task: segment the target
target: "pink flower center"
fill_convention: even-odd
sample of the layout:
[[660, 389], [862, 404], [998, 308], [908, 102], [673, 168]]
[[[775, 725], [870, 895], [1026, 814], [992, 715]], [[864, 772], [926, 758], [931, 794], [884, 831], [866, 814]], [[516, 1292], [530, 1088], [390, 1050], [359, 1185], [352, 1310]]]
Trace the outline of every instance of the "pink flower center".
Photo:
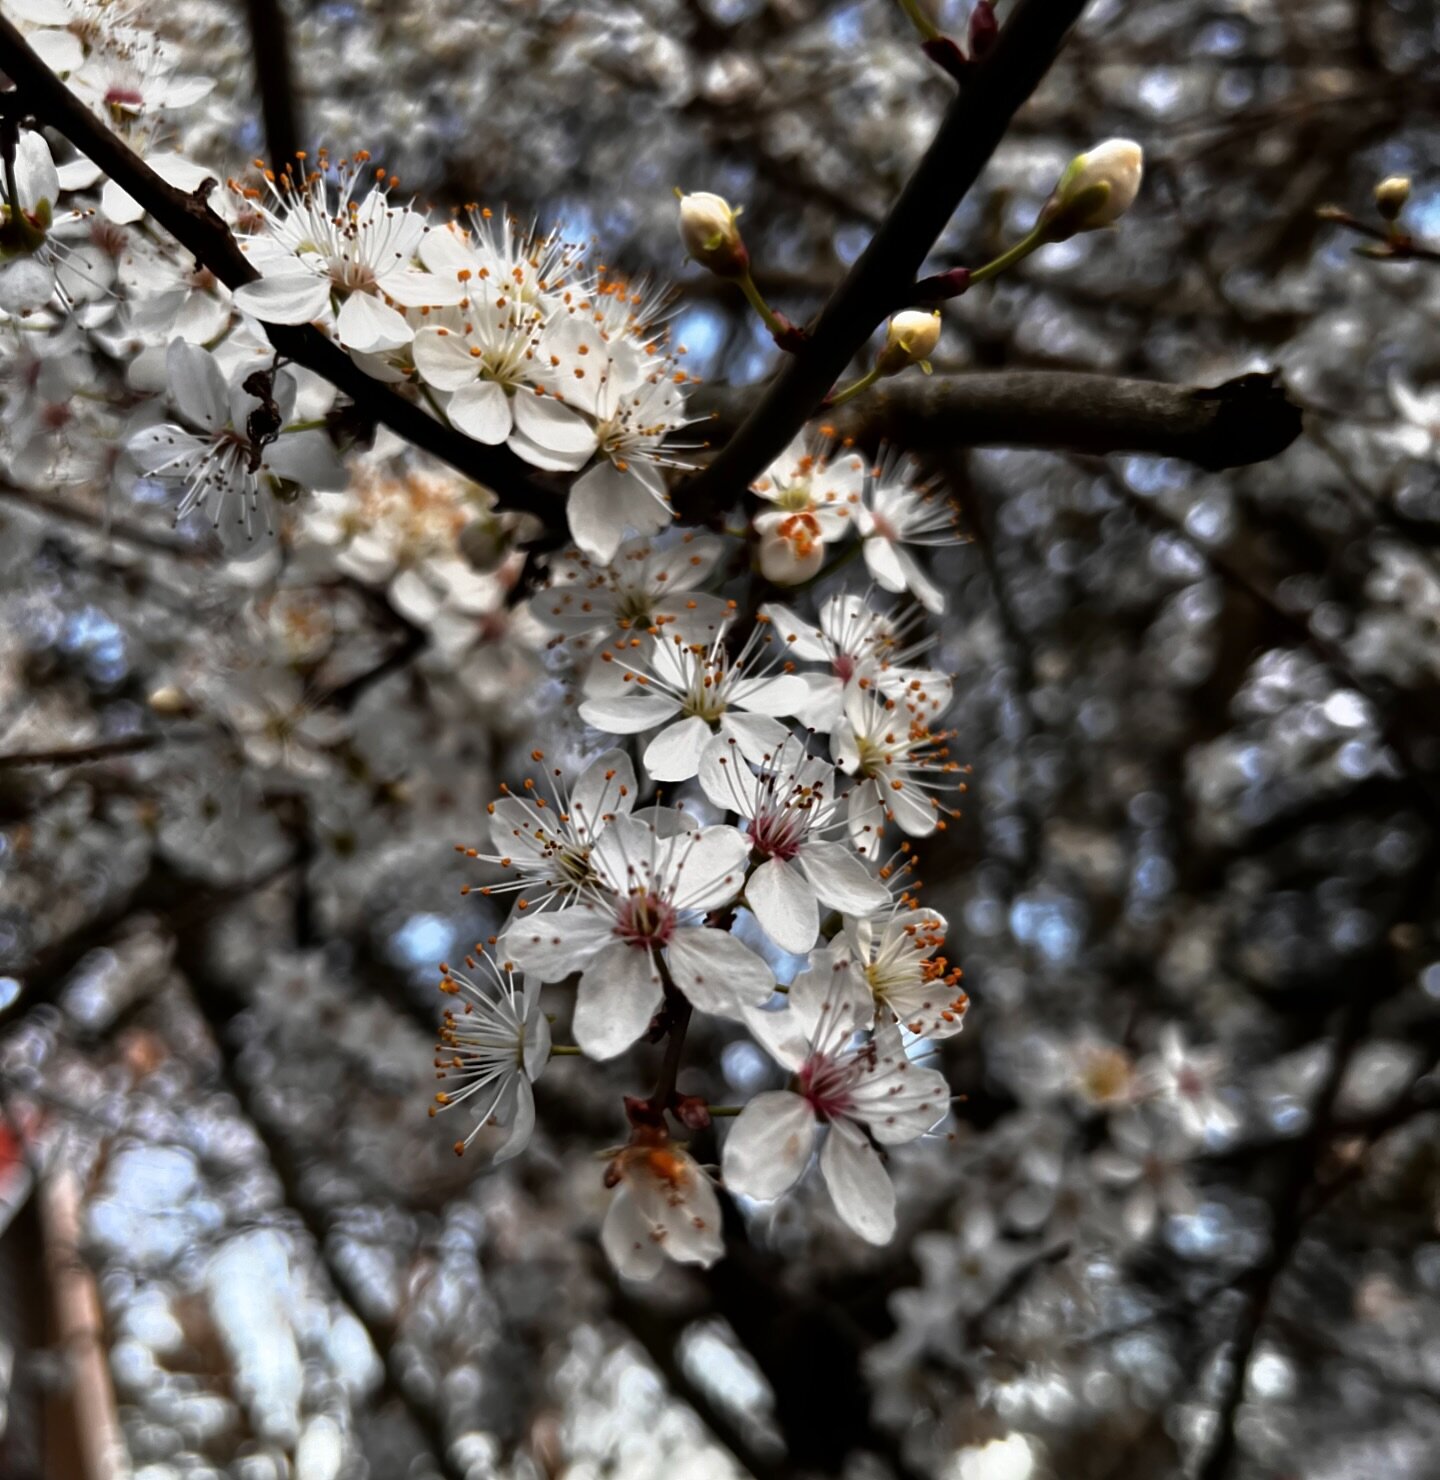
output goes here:
[[835, 675], [841, 678], [842, 682], [847, 682], [853, 677], [856, 667], [856, 661], [851, 655], [844, 653], [837, 653], [833, 659], [832, 668]]
[[669, 903], [643, 890], [628, 897], [620, 906], [615, 927], [616, 935], [634, 948], [647, 950], [654, 946], [664, 946], [669, 942], [676, 926], [676, 910]]
[[832, 1120], [844, 1116], [854, 1104], [853, 1086], [874, 1061], [873, 1044], [861, 1049], [834, 1057], [818, 1054], [811, 1057], [798, 1072], [799, 1091], [822, 1120]]
[[789, 808], [754, 819], [749, 825], [748, 834], [756, 851], [767, 856], [787, 861], [793, 859], [798, 853], [805, 836], [805, 818], [799, 810]]
[[110, 107], [124, 106], [137, 107], [143, 105], [143, 96], [137, 88], [114, 85], [107, 90], [104, 101]]

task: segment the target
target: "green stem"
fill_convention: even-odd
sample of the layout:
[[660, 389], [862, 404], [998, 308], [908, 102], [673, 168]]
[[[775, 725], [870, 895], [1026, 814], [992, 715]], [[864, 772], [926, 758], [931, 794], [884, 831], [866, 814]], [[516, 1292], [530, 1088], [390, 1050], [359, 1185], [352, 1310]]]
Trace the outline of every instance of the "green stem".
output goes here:
[[879, 368], [873, 368], [850, 385], [835, 392], [825, 404], [828, 408], [841, 405], [867, 389], [881, 378]]
[[942, 34], [921, 8], [918, 0], [900, 0], [901, 7], [925, 42], [938, 40]]
[[420, 390], [423, 398], [437, 419], [445, 426], [450, 426], [448, 417], [435, 398], [431, 388], [421, 381]]
[[318, 418], [287, 425], [281, 429], [281, 435], [303, 431], [323, 429], [327, 424], [325, 418]]
[[772, 311], [747, 270], [742, 277], [737, 280], [747, 300], [759, 315], [772, 335], [783, 333], [787, 327]]
[[744, 1106], [724, 1106], [706, 1105], [709, 1115], [713, 1118], [738, 1116], [743, 1110]]
[[969, 276], [967, 287], [971, 287], [996, 276], [1023, 260], [1045, 243], [1037, 228], [991, 261], [972, 271]]
[[551, 1056], [583, 1056], [583, 1051], [577, 1046], [552, 1044], [550, 1050]]

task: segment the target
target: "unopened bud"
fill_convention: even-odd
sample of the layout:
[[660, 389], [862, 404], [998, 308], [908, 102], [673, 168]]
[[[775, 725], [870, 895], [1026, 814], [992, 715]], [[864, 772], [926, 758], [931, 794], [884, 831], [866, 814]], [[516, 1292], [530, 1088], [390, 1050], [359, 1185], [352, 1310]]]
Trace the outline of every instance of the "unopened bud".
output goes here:
[[458, 541], [460, 551], [471, 568], [479, 574], [491, 574], [502, 564], [512, 547], [513, 539], [512, 531], [499, 519], [489, 516], [484, 516], [473, 520], [462, 528]]
[[908, 310], [895, 315], [889, 322], [885, 342], [876, 357], [875, 370], [880, 376], [895, 375], [912, 364], [918, 364], [928, 374], [930, 370], [929, 359], [939, 340], [942, 325], [939, 311]]
[[1143, 175], [1143, 151], [1136, 142], [1124, 139], [1111, 139], [1076, 157], [1067, 168], [1042, 211], [1037, 227], [1046, 242], [1061, 242], [1081, 232], [1103, 228], [1114, 223], [1131, 207], [1138, 193]]
[[175, 716], [187, 713], [190, 709], [190, 701], [181, 689], [173, 685], [165, 685], [152, 691], [147, 700], [148, 707], [156, 714], [167, 716]]
[[777, 585], [794, 586], [819, 574], [824, 562], [824, 546], [821, 538], [819, 520], [809, 512], [762, 514], [755, 522], [760, 537], [757, 544], [757, 558], [760, 570], [765, 579]]
[[1386, 221], [1395, 222], [1408, 201], [1412, 189], [1410, 179], [1404, 176], [1395, 175], [1383, 179], [1375, 186], [1374, 197], [1377, 208], [1380, 214]]
[[722, 278], [742, 278], [749, 270], [749, 257], [736, 223], [739, 214], [720, 196], [707, 192], [687, 194], [677, 191], [680, 204], [679, 227], [681, 239], [689, 257]]

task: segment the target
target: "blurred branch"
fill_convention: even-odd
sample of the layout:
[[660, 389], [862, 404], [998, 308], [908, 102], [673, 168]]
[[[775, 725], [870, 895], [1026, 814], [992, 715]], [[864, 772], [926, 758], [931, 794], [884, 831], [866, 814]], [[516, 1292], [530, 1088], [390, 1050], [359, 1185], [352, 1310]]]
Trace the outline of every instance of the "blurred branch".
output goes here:
[[41, 765], [60, 766], [74, 765], [143, 752], [160, 746], [173, 736], [148, 734], [128, 737], [86, 745], [0, 754], [0, 768]]
[[251, 41], [251, 52], [261, 104], [266, 141], [271, 164], [277, 169], [296, 158], [301, 146], [301, 124], [295, 89], [288, 27], [281, 0], [246, 0], [246, 12]]
[[[901, 377], [879, 385], [830, 418], [839, 433], [867, 445], [890, 440], [914, 450], [988, 446], [1023, 447], [1094, 454], [1139, 453], [1183, 459], [1213, 471], [1263, 461], [1284, 451], [1301, 432], [1302, 414], [1275, 375], [1248, 374], [1207, 389], [1078, 372], [1036, 370]], [[743, 412], [742, 391], [714, 386], [696, 394], [697, 408], [712, 407], [720, 430], [735, 426]]]
[[989, 57], [975, 68], [973, 78], [951, 105], [937, 135], [876, 234], [822, 312], [801, 352], [791, 356], [718, 456], [694, 481], [678, 490], [677, 502], [691, 517], [730, 502], [736, 490], [747, 486], [814, 412], [874, 330], [909, 289], [931, 247], [997, 148], [1015, 114], [1040, 82], [1069, 30], [1084, 8], [1084, 0], [1019, 0]]
[[[231, 290], [255, 280], [259, 276], [222, 219], [208, 206], [209, 182], [190, 195], [166, 183], [118, 137], [104, 126], [41, 60], [11, 21], [0, 15], [0, 61], [24, 104], [42, 123], [57, 130], [146, 209], [150, 216]], [[505, 448], [484, 445], [450, 428], [367, 374], [314, 326], [264, 326], [271, 343], [286, 358], [314, 370], [350, 398], [359, 411], [472, 479], [493, 489], [507, 508], [532, 512], [549, 526], [561, 506], [547, 486], [534, 477], [531, 467]]]

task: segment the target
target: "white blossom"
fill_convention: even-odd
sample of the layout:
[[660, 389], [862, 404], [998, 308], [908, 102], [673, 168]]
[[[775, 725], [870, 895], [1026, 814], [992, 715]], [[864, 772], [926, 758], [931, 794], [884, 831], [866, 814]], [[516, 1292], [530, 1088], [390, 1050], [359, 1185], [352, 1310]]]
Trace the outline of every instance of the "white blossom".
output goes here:
[[738, 830], [724, 825], [692, 830], [690, 820], [668, 809], [656, 809], [653, 821], [619, 816], [604, 830], [588, 856], [594, 878], [581, 884], [579, 904], [513, 923], [503, 937], [503, 948], [523, 970], [551, 982], [581, 972], [573, 1023], [577, 1043], [590, 1056], [603, 1059], [617, 1056], [644, 1032], [663, 999], [662, 959], [673, 983], [701, 1011], [735, 1017], [744, 1006], [768, 1000], [774, 986], [770, 969], [731, 933], [707, 923], [707, 915], [731, 903], [743, 887], [750, 843]]
[[643, 1280], [655, 1277], [667, 1257], [678, 1262], [708, 1267], [723, 1254], [722, 1218], [716, 1192], [707, 1175], [682, 1146], [655, 1136], [648, 1143], [624, 1147], [612, 1161], [605, 1180], [615, 1191], [601, 1228], [601, 1245], [616, 1270], [626, 1278]]
[[508, 1126], [509, 1134], [492, 1159], [498, 1163], [519, 1154], [527, 1145], [536, 1120], [532, 1087], [549, 1059], [551, 1043], [549, 1022], [541, 1010], [539, 982], [522, 983], [512, 970], [498, 966], [488, 955], [465, 960], [472, 971], [484, 968], [483, 984], [445, 964], [441, 966], [440, 990], [456, 1000], [456, 1006], [446, 1008], [439, 1032], [435, 1063], [437, 1079], [452, 1087], [436, 1092], [430, 1115], [464, 1104], [475, 1113], [475, 1125], [468, 1135], [454, 1143], [457, 1155], [463, 1153], [486, 1126]]
[[872, 1012], [872, 1002], [852, 967], [822, 949], [791, 986], [786, 1007], [779, 1011], [748, 1011], [744, 1018], [753, 1035], [793, 1077], [793, 1088], [759, 1094], [746, 1105], [726, 1138], [721, 1164], [726, 1185], [741, 1195], [769, 1201], [789, 1190], [804, 1172], [822, 1128], [828, 1130], [820, 1154], [821, 1173], [841, 1219], [869, 1243], [887, 1243], [895, 1229], [895, 1193], [871, 1137], [883, 1146], [908, 1142], [926, 1134], [948, 1111], [949, 1090], [943, 1075], [910, 1062], [896, 1028], [882, 1028], [872, 1036], [859, 1034]]
[[938, 614], [946, 610], [945, 592], [929, 578], [909, 548], [952, 545], [965, 542], [955, 529], [955, 509], [933, 489], [917, 482], [917, 473], [911, 459], [890, 454], [868, 472], [865, 497], [857, 516], [865, 561], [876, 583], [895, 594], [909, 590], [928, 611]]

